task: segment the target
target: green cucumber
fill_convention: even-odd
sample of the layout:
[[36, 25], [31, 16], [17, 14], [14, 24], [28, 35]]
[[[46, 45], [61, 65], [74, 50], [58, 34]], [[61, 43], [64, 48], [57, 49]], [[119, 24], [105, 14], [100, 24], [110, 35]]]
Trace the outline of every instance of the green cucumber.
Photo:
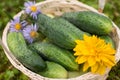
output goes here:
[[72, 78], [77, 77], [84, 74], [86, 73], [82, 71], [68, 71], [68, 78]]
[[68, 70], [72, 71], [73, 70], [79, 70], [79, 65], [75, 62], [75, 58], [73, 54], [67, 50], [61, 48], [57, 46], [47, 42], [40, 42], [42, 43], [35, 42], [37, 43], [33, 43], [29, 46], [31, 50], [38, 52], [42, 57], [43, 55], [43, 58], [54, 62], [58, 63], [63, 66]]
[[107, 17], [91, 11], [81, 11], [79, 12], [72, 12], [64, 13], [61, 17], [67, 20], [75, 25], [82, 30], [88, 32], [92, 34], [103, 35], [108, 34], [112, 31], [113, 27], [112, 28], [113, 24], [112, 26], [112, 21]]
[[82, 31], [76, 27], [75, 26], [64, 19], [60, 18], [51, 19], [51, 18], [43, 14], [40, 14], [39, 16], [38, 14], [38, 18], [37, 22], [36, 22], [39, 27], [39, 31], [40, 29], [42, 33], [49, 39], [54, 43], [59, 46], [66, 49], [73, 49], [75, 46], [76, 45], [75, 40], [79, 39], [83, 39], [83, 34], [87, 34], [88, 36], [88, 33]]
[[110, 36], [100, 36], [100, 38], [105, 40], [106, 43], [110, 43], [113, 49], [114, 48], [115, 50], [115, 43], [114, 42]]
[[54, 78], [67, 78], [68, 76], [67, 70], [65, 68], [58, 64], [53, 62], [46, 61], [47, 67], [47, 69], [45, 71], [39, 72], [39, 74], [45, 77]]
[[23, 36], [20, 32], [16, 33], [18, 32], [10, 32], [9, 34], [8, 32], [7, 41], [9, 48], [15, 57], [26, 67], [33, 71], [38, 72], [44, 70], [46, 67], [46, 65], [42, 58], [36, 53], [31, 51], [31, 50], [28, 49]]

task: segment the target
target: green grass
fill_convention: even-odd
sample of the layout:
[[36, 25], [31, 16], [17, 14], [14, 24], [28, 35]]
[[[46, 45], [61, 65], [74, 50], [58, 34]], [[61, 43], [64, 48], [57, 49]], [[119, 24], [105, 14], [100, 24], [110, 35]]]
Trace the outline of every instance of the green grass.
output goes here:
[[[22, 10], [20, 9], [24, 6], [24, 2], [27, 0], [1, 0], [0, 5], [0, 37], [2, 34], [2, 32], [7, 23], [10, 19], [9, 18], [6, 14], [11, 14], [9, 15], [13, 16], [20, 11]], [[0, 80], [29, 80], [29, 78], [13, 67], [9, 61], [6, 57], [2, 48], [1, 47], [0, 45]], [[104, 11], [105, 14], [110, 17], [110, 19], [114, 21], [116, 25], [118, 25], [120, 28], [120, 7], [119, 0], [107, 0], [107, 1]], [[107, 80], [120, 80], [120, 62], [115, 66], [114, 66], [109, 74], [109, 76]], [[98, 1], [96, 0], [78, 0], [93, 7], [97, 9], [98, 8], [97, 3], [98, 5]], [[41, 1], [42, 0], [37, 0], [37, 2]]]

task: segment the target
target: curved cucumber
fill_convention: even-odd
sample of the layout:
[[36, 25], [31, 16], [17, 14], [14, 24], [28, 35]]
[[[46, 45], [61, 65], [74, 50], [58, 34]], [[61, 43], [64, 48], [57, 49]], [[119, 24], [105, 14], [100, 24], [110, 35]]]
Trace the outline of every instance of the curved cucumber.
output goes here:
[[33, 71], [38, 72], [44, 70], [46, 67], [46, 65], [42, 58], [36, 53], [31, 51], [31, 50], [28, 49], [23, 36], [22, 34], [18, 32], [19, 33], [15, 32], [10, 32], [12, 33], [8, 33], [7, 40], [7, 41], [9, 48], [15, 57], [25, 66]]
[[113, 27], [112, 28], [113, 24], [112, 26], [112, 21], [108, 18], [104, 16], [94, 12], [90, 11], [81, 11], [79, 12], [69, 12], [62, 15], [62, 17], [75, 25], [82, 30], [93, 34], [102, 35], [108, 34], [112, 31]]
[[40, 14], [38, 17], [37, 24], [39, 27], [39, 28], [43, 34], [47, 36], [52, 42], [61, 47], [67, 49], [73, 49], [75, 46], [76, 45], [75, 40], [78, 39], [83, 39], [83, 34], [89, 34], [87, 33], [82, 31], [76, 27], [75, 26], [64, 19], [60, 18], [51, 19], [50, 17], [43, 15], [45, 14]]
[[78, 70], [79, 68], [78, 64], [75, 62], [75, 58], [73, 54], [66, 50], [58, 47], [59, 46], [56, 46], [50, 43], [44, 42], [40, 42], [42, 43], [34, 43], [29, 46], [31, 50], [38, 52], [38, 53], [46, 59], [54, 62], [58, 63], [63, 66], [68, 70]]
[[65, 68], [58, 64], [53, 62], [46, 61], [47, 67], [45, 71], [41, 72], [39, 72], [39, 74], [45, 77], [54, 78], [67, 78], [68, 76], [68, 74]]

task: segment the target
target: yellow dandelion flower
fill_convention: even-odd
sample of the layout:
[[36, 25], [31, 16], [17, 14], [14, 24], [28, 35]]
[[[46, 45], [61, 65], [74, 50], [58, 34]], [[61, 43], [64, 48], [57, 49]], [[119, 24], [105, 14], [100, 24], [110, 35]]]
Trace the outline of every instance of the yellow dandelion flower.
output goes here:
[[75, 61], [79, 64], [80, 64], [84, 63], [83, 70], [84, 71], [85, 71], [89, 68], [90, 68], [92, 73], [95, 73], [104, 74], [106, 70], [106, 68], [110, 68], [115, 65], [115, 51], [112, 47], [112, 45], [108, 43], [108, 44], [102, 39], [101, 39], [96, 36], [95, 35], [91, 36], [84, 35], [84, 39], [82, 40], [77, 40], [75, 41], [77, 44], [75, 48], [73, 50], [75, 51], [74, 56], [78, 56], [77, 57]]

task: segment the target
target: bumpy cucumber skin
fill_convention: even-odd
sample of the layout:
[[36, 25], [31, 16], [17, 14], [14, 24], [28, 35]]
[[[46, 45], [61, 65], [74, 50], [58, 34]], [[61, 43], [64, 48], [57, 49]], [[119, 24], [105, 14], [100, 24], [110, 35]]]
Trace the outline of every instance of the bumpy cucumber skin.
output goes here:
[[82, 30], [88, 32], [92, 34], [102, 35], [109, 34], [112, 30], [113, 29], [112, 25], [112, 21], [108, 18], [104, 16], [94, 12], [90, 11], [82, 11], [78, 12], [71, 12], [63, 14], [62, 17], [63, 18], [67, 20], [75, 25]]
[[39, 27], [39, 28], [43, 34], [47, 36], [52, 42], [59, 46], [63, 48], [69, 49], [73, 49], [75, 46], [76, 45], [75, 40], [79, 39], [83, 39], [83, 34], [88, 34], [80, 30], [72, 24], [67, 21], [64, 19], [58, 18], [52, 19], [47, 16], [43, 15], [45, 14], [40, 14], [38, 17], [37, 24]]
[[65, 68], [58, 64], [54, 62], [52, 62], [46, 61], [47, 67], [48, 68], [44, 71], [39, 73], [41, 75], [45, 77], [54, 78], [67, 78], [68, 76], [68, 74]]
[[8, 34], [7, 41], [9, 48], [15, 57], [25, 66], [33, 71], [38, 72], [44, 70], [46, 68], [46, 64], [43, 60], [37, 53], [33, 52], [32, 51], [28, 49], [23, 36], [22, 34], [18, 32], [19, 33], [15, 32], [11, 32], [9, 33]]
[[79, 65], [75, 62], [75, 58], [73, 54], [67, 50], [61, 48], [57, 46], [47, 42], [42, 42], [40, 43], [36, 42], [38, 43], [34, 43], [29, 46], [31, 50], [38, 52], [38, 53], [46, 59], [54, 62], [58, 63], [63, 66], [68, 70], [72, 71], [75, 70], [79, 70]]
[[105, 40], [106, 43], [110, 43], [113, 49], [114, 48], [115, 50], [115, 44], [111, 37], [107, 35], [105, 36], [100, 36], [101, 39]]

